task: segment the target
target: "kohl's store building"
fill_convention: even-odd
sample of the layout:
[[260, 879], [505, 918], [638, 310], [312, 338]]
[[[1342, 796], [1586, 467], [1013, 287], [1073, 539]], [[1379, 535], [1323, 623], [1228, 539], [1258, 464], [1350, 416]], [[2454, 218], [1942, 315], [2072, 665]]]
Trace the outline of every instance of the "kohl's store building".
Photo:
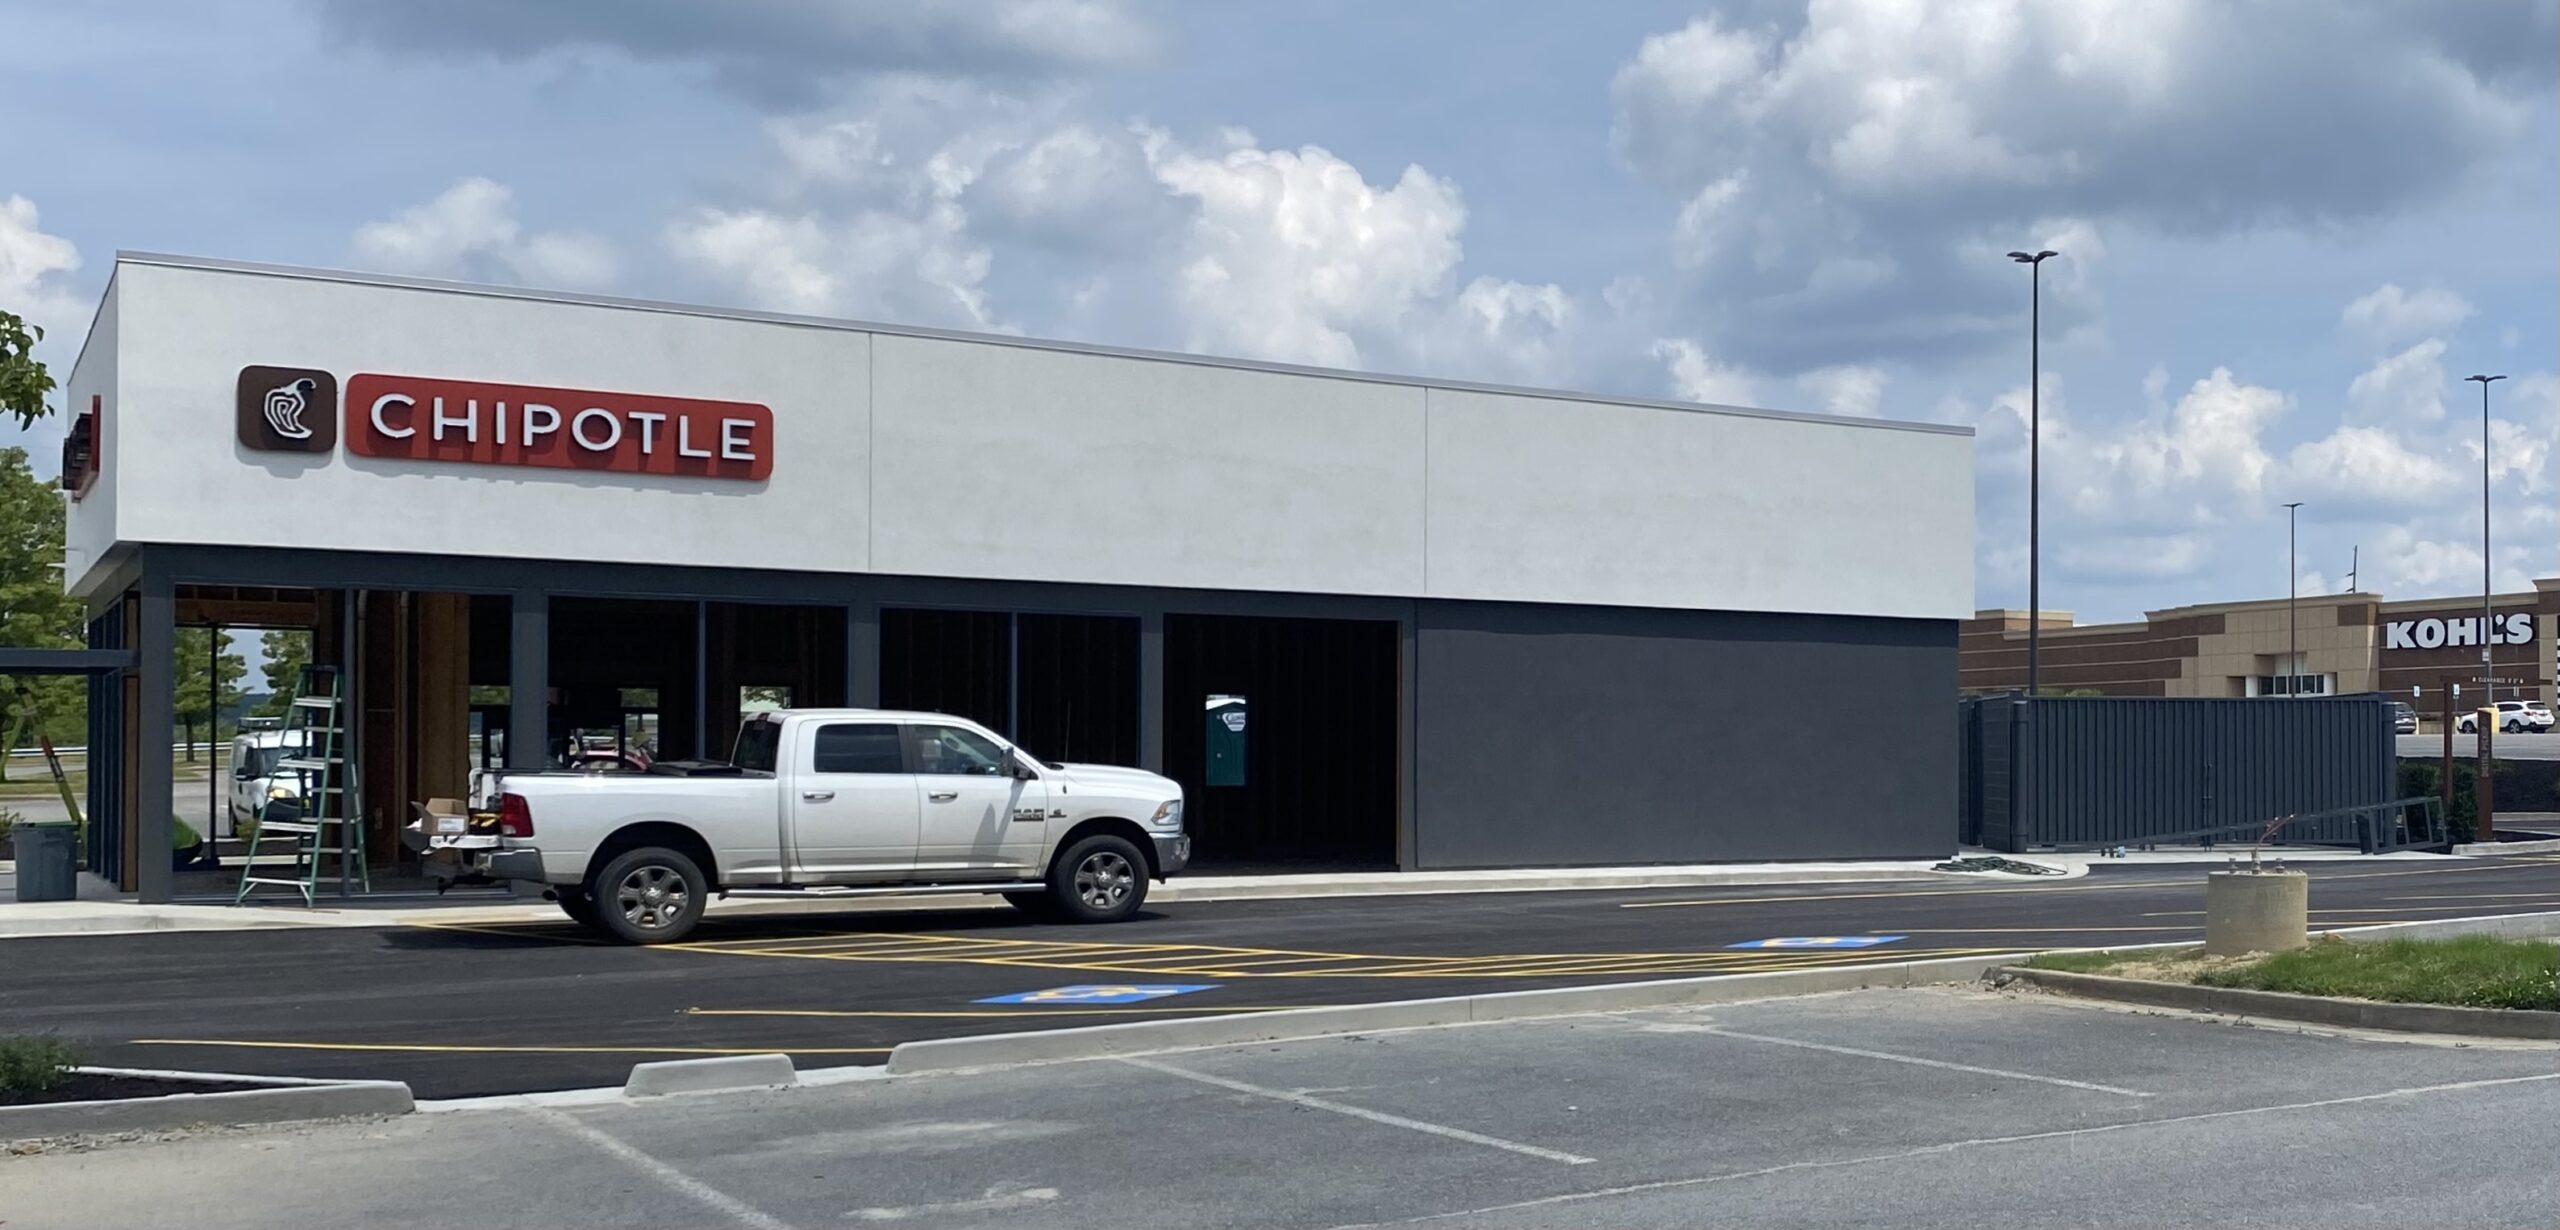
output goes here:
[[92, 645], [125, 665], [92, 683], [95, 746], [122, 749], [91, 776], [91, 869], [152, 900], [200, 892], [146, 852], [168, 848], [173, 699], [204, 684], [205, 664], [172, 661], [179, 627], [302, 628], [348, 682], [352, 797], [382, 884], [399, 882], [397, 829], [413, 800], [461, 794], [475, 766], [544, 766], [574, 748], [721, 756], [744, 713], [773, 705], [905, 707], [965, 714], [1047, 758], [1143, 765], [1183, 782], [1201, 868], [1432, 868], [1937, 857], [1954, 846], [1957, 622], [1971, 612], [1972, 440], [1964, 429], [1504, 388], [697, 307], [132, 253], [121, 255], [69, 382], [67, 584], [89, 604]]

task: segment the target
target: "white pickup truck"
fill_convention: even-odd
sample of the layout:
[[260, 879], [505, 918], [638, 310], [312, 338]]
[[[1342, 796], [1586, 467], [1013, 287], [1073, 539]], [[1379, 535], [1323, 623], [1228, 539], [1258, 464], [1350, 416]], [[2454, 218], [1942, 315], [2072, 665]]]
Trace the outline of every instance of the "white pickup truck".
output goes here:
[[430, 838], [428, 844], [458, 847], [441, 859], [472, 878], [538, 881], [572, 918], [627, 942], [664, 944], [694, 928], [711, 895], [816, 898], [919, 893], [998, 893], [1029, 913], [1079, 922], [1118, 921], [1139, 909], [1150, 883], [1181, 871], [1191, 856], [1179, 783], [1138, 769], [1040, 762], [973, 722], [941, 714], [848, 709], [782, 711], [746, 720], [729, 764], [668, 763], [641, 774], [487, 770], [474, 779], [470, 829], [483, 831], [494, 814], [494, 841]]

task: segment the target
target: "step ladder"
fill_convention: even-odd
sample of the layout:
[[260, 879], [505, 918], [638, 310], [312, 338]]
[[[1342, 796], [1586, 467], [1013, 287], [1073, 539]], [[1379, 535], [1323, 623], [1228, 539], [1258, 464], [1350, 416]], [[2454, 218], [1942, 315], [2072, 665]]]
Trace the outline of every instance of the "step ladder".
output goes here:
[[[277, 762], [277, 771], [294, 773], [299, 782], [294, 815], [269, 818], [274, 799], [259, 803], [255, 832], [246, 846], [235, 904], [245, 904], [260, 886], [293, 888], [308, 906], [315, 905], [322, 857], [336, 856], [342, 883], [352, 878], [368, 893], [370, 886], [364, 827], [352, 813], [347, 786], [345, 700], [340, 670], [333, 666], [305, 667], [296, 696], [287, 710], [285, 756]], [[260, 865], [261, 855], [285, 855], [290, 863]]]

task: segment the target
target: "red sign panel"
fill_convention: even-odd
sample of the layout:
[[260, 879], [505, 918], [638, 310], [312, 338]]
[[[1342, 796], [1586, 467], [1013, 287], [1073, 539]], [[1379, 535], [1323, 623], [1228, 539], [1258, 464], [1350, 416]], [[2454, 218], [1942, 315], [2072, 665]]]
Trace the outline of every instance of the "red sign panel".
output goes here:
[[773, 464], [774, 428], [771, 410], [763, 404], [359, 373], [346, 383], [343, 436], [354, 455], [400, 460], [529, 466], [653, 475], [760, 481], [768, 478]]

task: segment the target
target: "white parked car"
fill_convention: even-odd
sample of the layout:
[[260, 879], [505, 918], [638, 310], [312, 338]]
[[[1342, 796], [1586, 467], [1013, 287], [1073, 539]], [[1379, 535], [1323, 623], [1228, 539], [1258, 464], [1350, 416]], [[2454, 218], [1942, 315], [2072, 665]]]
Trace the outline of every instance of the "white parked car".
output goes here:
[[272, 728], [243, 731], [235, 736], [229, 747], [230, 783], [227, 804], [232, 833], [237, 834], [244, 823], [254, 820], [270, 799], [277, 797], [298, 797], [304, 788], [303, 775], [299, 770], [280, 769], [279, 761], [299, 754], [304, 744], [301, 732]]
[[[751, 717], [740, 727], [731, 764], [661, 763], [642, 775], [488, 770], [475, 775], [470, 817], [421, 816], [409, 844], [452, 849], [428, 861], [439, 874], [541, 882], [571, 917], [630, 943], [679, 940], [697, 924], [711, 894], [810, 899], [914, 893], [998, 893], [1029, 913], [1079, 922], [1118, 921], [1139, 909], [1150, 883], [1182, 871], [1191, 856], [1179, 783], [1135, 768], [1040, 762], [974, 722], [941, 714], [848, 709], [783, 711]], [[496, 829], [485, 841], [462, 837], [491, 815]], [[455, 838], [424, 834], [430, 822]]]
[[[2545, 702], [2535, 701], [2503, 700], [2495, 702], [2497, 728], [2508, 734], [2543, 733], [2551, 730], [2555, 721], [2554, 714]], [[2456, 728], [2459, 733], [2474, 733], [2477, 728], [2477, 710], [2457, 717]]]

